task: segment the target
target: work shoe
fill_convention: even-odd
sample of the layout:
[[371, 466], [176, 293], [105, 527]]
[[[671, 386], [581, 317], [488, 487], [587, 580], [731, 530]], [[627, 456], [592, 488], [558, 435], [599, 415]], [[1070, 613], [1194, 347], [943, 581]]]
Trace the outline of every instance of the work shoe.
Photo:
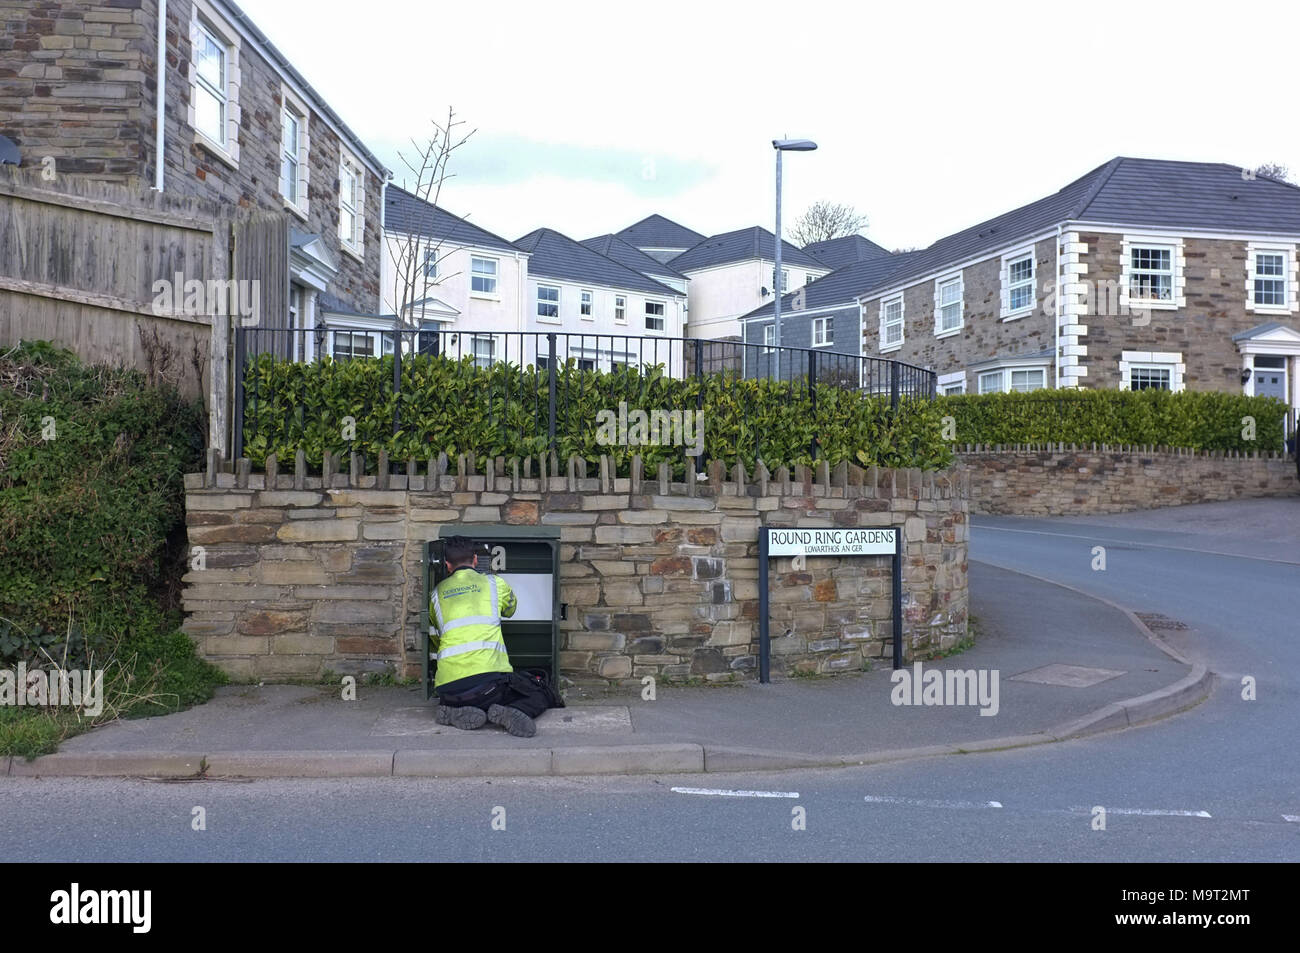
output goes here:
[[536, 726], [533, 719], [516, 708], [494, 704], [489, 707], [487, 714], [487, 720], [506, 729], [509, 734], [518, 737], [533, 737], [536, 732]]
[[473, 730], [481, 727], [487, 722], [487, 715], [480, 709], [472, 706], [454, 707], [439, 704], [435, 718], [438, 725], [449, 725], [464, 730]]

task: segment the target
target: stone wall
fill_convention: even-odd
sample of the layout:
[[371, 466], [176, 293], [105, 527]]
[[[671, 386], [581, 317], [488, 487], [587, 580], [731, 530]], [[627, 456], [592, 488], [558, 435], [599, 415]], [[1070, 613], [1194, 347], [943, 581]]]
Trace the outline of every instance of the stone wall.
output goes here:
[[1300, 495], [1295, 459], [1277, 453], [1246, 456], [1235, 456], [1153, 447], [1082, 447], [1054, 445], [968, 447], [957, 455], [957, 466], [969, 483], [971, 513], [1035, 516], [1061, 516], [1124, 512], [1140, 509], [1245, 498]]
[[[642, 675], [717, 680], [754, 677], [758, 663], [758, 527], [904, 527], [904, 635], [907, 653], [950, 646], [967, 634], [967, 501], [954, 475], [841, 467], [747, 475], [739, 467], [726, 483], [718, 465], [700, 482], [642, 478], [637, 464], [630, 479], [588, 478], [578, 460], [562, 475], [534, 476], [530, 466], [498, 460], [484, 474], [462, 459], [450, 475], [444, 457], [385, 479], [353, 473], [328, 477], [280, 473], [274, 463], [262, 474], [209, 471], [187, 477], [187, 522], [191, 547], [202, 547], [202, 561], [185, 576], [186, 628], [204, 655], [238, 677], [277, 679], [341, 672], [387, 671], [410, 677], [420, 672], [421, 545], [446, 525], [504, 524], [557, 526], [561, 533], [561, 600], [569, 605], [559, 647], [561, 672], [573, 680], [638, 680]], [[889, 557], [811, 559], [797, 572], [788, 557], [772, 561], [769, 588], [774, 674], [859, 670], [892, 651], [891, 585]]]
[[[53, 158], [55, 173], [143, 188], [154, 182], [158, 0], [48, 0], [38, 3], [0, 0], [0, 19], [7, 26], [0, 43], [0, 132], [20, 145], [24, 167], [41, 168], [43, 158]], [[288, 208], [279, 192], [282, 81], [266, 50], [248, 41], [241, 44], [238, 59], [239, 156], [235, 165], [200, 145], [188, 119], [192, 0], [172, 0], [168, 3], [165, 126], [165, 189], [169, 194], [191, 196], [238, 208], [284, 211]], [[338, 237], [340, 139], [312, 103], [307, 103], [310, 114], [307, 124], [309, 179], [307, 215], [286, 210], [296, 228], [322, 236], [340, 270], [329, 286], [329, 294], [358, 312], [375, 313], [380, 309], [381, 179], [373, 170], [366, 171], [363, 250], [361, 258], [346, 250]]]
[[[1048, 297], [1056, 267], [1055, 237], [1034, 244], [1036, 297], [1034, 310], [1022, 316], [1004, 321], [1001, 317], [1001, 254], [963, 268], [963, 327], [960, 332], [942, 337], [935, 336], [935, 278], [913, 283], [904, 290], [904, 341], [901, 348], [881, 355], [879, 321], [881, 301], [897, 295], [875, 296], [863, 302], [862, 321], [863, 354], [882, 356], [931, 369], [943, 376], [998, 357], [1036, 353], [1054, 347], [1054, 299]], [[968, 392], [977, 390], [974, 373], [967, 373]]]

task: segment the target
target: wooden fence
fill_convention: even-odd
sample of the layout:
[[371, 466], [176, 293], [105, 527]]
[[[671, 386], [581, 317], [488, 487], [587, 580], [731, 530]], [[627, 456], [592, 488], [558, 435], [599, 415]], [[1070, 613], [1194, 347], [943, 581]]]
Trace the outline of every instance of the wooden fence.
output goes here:
[[233, 322], [245, 323], [249, 304], [263, 327], [283, 326], [287, 313], [289, 224], [284, 214], [240, 212], [203, 199], [154, 192], [137, 178], [122, 186], [62, 175], [48, 182], [39, 169], [18, 169], [0, 166], [0, 347], [25, 339], [45, 339], [70, 349], [85, 361], [137, 368], [156, 381], [168, 380], [189, 396], [203, 396], [209, 419], [208, 445], [228, 453], [231, 436], [230, 366]]

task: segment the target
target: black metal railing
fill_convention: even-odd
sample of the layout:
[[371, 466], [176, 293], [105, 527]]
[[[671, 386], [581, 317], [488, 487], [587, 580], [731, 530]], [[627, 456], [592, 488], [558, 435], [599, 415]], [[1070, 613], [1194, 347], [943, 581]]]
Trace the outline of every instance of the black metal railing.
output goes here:
[[[509, 435], [513, 446], [527, 446], [536, 454], [555, 452], [558, 435], [592, 430], [587, 395], [627, 395], [631, 374], [633, 391], [650, 398], [658, 378], [682, 380], [735, 377], [770, 380], [779, 385], [772, 396], [803, 394], [817, 411], [817, 385], [887, 397], [895, 414], [911, 399], [929, 400], [935, 396], [936, 378], [934, 372], [897, 361], [811, 349], [750, 344], [739, 341], [561, 332], [509, 332], [485, 330], [405, 330], [236, 328], [235, 332], [233, 441], [234, 457], [242, 456], [256, 436], [257, 414], [247, 412], [275, 398], [251, 369], [268, 355], [275, 361], [310, 362], [326, 356], [338, 361], [394, 359], [392, 380], [365, 411], [391, 399], [394, 435], [402, 430], [403, 410], [420, 401], [446, 396], [403, 392], [403, 360], [419, 354], [449, 359], [456, 373], [506, 366], [520, 372], [478, 375], [474, 405], [489, 426]], [[755, 436], [755, 457], [762, 456], [762, 431]], [[704, 387], [696, 388], [696, 409], [703, 408]], [[815, 439], [808, 451], [817, 460], [818, 450]], [[556, 387], [562, 376], [569, 386]]]

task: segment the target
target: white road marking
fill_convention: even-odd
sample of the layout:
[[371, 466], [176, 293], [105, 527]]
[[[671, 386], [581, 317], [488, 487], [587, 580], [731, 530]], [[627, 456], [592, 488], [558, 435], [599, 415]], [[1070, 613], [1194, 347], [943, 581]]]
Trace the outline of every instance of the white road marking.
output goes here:
[[[1212, 818], [1212, 815], [1205, 811], [1129, 808], [1105, 807], [1106, 814], [1153, 816], [1180, 816]], [[1075, 812], [1091, 813], [1092, 807], [1075, 807], [1070, 809]]]
[[1285, 815], [1281, 815], [1285, 821], [1290, 822], [1296, 823], [1300, 823], [1300, 816], [1296, 815]]
[[754, 791], [694, 788], [684, 787], [672, 787], [671, 791], [677, 793], [714, 796], [737, 797], [784, 798], [799, 798], [798, 792]]
[[863, 800], [868, 803], [899, 804], [911, 806], [961, 809], [984, 808], [1003, 808], [1001, 802], [995, 801], [980, 802], [920, 799], [885, 796], [865, 796]]

